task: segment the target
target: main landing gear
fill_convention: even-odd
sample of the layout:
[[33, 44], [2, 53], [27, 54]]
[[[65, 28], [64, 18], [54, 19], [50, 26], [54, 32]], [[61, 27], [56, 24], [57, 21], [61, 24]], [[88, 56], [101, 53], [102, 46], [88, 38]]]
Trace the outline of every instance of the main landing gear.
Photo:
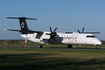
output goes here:
[[43, 48], [42, 44], [40, 43], [44, 40], [40, 40], [39, 46], [37, 47], [42, 48]]
[[94, 45], [94, 49], [97, 49], [97, 47], [98, 46]]
[[68, 48], [72, 48], [72, 45], [70, 44], [69, 43]]
[[41, 45], [37, 46], [40, 48], [43, 48], [43, 46]]

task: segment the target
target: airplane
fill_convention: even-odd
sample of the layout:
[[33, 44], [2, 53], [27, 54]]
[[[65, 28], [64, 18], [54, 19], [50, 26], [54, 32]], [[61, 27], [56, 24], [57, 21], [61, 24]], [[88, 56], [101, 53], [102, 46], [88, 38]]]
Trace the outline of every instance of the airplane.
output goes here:
[[39, 46], [37, 47], [42, 48], [44, 47], [41, 45], [45, 44], [49, 44], [53, 43], [56, 44], [54, 43], [59, 44], [67, 44], [68, 46], [66, 47], [71, 48], [72, 48], [72, 45], [93, 45], [95, 50], [96, 48], [97, 50], [97, 46], [102, 44], [100, 40], [93, 35], [98, 32], [84, 32], [84, 27], [82, 30], [82, 32], [81, 32], [78, 30], [77, 29], [78, 33], [76, 32], [66, 32], [64, 33], [56, 32], [57, 28], [54, 29], [54, 31], [52, 31], [51, 27], [49, 27], [50, 31], [51, 32], [43, 31], [34, 31], [29, 29], [26, 22], [26, 18], [28, 20], [37, 20], [36, 18], [32, 18], [20, 17], [6, 17], [9, 19], [19, 19], [20, 25], [21, 30], [7, 29], [5, 30], [10, 31], [16, 31], [21, 33], [21, 37], [25, 38], [26, 39], [39, 44]]

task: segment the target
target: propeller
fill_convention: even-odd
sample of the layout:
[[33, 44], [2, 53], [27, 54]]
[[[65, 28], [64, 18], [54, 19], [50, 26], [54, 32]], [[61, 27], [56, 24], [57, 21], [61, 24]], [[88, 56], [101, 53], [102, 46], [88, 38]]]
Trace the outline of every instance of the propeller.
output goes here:
[[55, 43], [55, 39], [54, 36], [57, 36], [57, 33], [55, 32], [57, 29], [56, 27], [55, 29], [52, 33], [51, 25], [49, 28], [51, 33], [46, 35], [50, 35], [50, 39], [48, 40], [49, 42], [52, 38]]
[[99, 32], [84, 32], [84, 26], [82, 29], [82, 32], [81, 32], [78, 30], [77, 29], [78, 33], [85, 33], [96, 34], [101, 33]]
[[78, 33], [84, 33], [84, 26], [82, 29], [82, 32], [81, 32], [78, 30], [77, 29]]

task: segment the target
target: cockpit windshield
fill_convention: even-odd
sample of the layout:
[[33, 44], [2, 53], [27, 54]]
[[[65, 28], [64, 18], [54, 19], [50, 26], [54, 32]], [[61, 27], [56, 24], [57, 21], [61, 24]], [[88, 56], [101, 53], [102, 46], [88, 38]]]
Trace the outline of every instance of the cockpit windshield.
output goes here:
[[86, 36], [86, 38], [95, 38], [95, 36], [93, 35], [90, 35]]

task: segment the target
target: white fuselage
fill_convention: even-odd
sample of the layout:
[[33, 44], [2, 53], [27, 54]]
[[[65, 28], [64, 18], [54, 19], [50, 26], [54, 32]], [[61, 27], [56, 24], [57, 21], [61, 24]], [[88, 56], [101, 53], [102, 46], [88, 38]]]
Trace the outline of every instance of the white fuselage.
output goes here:
[[[100, 39], [99, 41], [93, 34], [89, 34], [75, 33], [57, 33], [58, 36], [54, 37], [55, 38], [55, 42], [57, 43], [68, 44], [80, 44], [83, 45], [81, 44], [88, 45], [101, 45]], [[20, 35], [24, 38], [27, 38], [29, 40], [37, 43], [44, 44], [48, 43], [49, 37], [50, 39], [50, 35], [46, 35], [46, 33], [51, 33], [49, 32], [45, 32], [42, 34], [35, 33], [31, 34], [24, 34]], [[50, 43], [54, 43], [53, 39], [52, 41], [51, 39]]]

